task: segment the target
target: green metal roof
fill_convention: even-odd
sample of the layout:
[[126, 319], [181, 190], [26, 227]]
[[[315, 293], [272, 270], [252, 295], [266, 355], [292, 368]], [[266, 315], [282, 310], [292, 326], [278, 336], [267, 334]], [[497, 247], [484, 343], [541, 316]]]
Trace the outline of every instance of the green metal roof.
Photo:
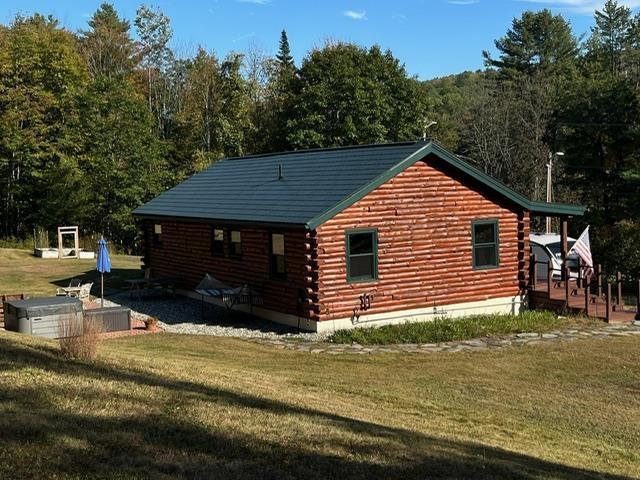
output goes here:
[[414, 163], [430, 155], [435, 155], [451, 166], [524, 209], [536, 214], [565, 215], [583, 215], [584, 207], [553, 203], [533, 202], [467, 163], [435, 142], [418, 141], [397, 143], [298, 151], [224, 159], [136, 209], [133, 214], [140, 217], [202, 220], [209, 221], [299, 225], [314, 229]]

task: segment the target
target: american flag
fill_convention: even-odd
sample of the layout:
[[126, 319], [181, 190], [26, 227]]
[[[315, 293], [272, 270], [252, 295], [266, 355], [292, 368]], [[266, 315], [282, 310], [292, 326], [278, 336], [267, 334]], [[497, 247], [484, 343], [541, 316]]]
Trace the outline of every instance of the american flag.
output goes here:
[[584, 275], [591, 275], [593, 272], [593, 261], [591, 253], [590, 245], [589, 232], [589, 227], [588, 225], [568, 253], [569, 254], [575, 251], [582, 260], [584, 264]]

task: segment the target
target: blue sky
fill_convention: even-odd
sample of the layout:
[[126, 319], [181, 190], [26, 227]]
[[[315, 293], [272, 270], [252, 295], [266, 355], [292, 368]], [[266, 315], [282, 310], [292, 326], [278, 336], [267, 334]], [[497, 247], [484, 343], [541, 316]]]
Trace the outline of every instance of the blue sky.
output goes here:
[[[526, 10], [548, 7], [569, 19], [576, 34], [587, 33], [593, 22], [593, 10], [605, 2], [597, 0], [397, 0], [389, 1], [339, 0], [148, 0], [143, 3], [157, 5], [170, 17], [174, 31], [173, 47], [184, 54], [192, 53], [200, 44], [223, 55], [229, 51], [246, 49], [252, 43], [271, 53], [276, 53], [280, 29], [287, 29], [294, 56], [298, 63], [310, 48], [321, 44], [327, 38], [351, 41], [364, 45], [379, 44], [385, 49], [389, 48], [405, 65], [410, 74], [426, 79], [483, 67], [481, 53], [483, 49], [492, 49], [494, 39], [504, 34], [514, 18]], [[88, 18], [102, 0], [3, 0], [0, 4], [0, 22], [9, 23], [16, 12], [29, 13], [36, 12], [53, 14], [69, 29], [76, 30], [85, 27]], [[113, 0], [120, 15], [132, 20], [140, 0]], [[620, 1], [633, 8], [640, 6], [640, 0]]]

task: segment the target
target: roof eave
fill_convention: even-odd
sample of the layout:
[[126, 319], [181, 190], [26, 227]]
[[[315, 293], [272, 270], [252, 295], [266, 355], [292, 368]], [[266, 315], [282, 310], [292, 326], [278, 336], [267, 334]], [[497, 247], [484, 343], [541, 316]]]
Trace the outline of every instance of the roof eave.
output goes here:
[[329, 209], [307, 222], [306, 226], [309, 230], [313, 230], [362, 198], [389, 180], [412, 164], [433, 153], [449, 164], [480, 182], [504, 197], [510, 200], [523, 209], [532, 213], [548, 215], [567, 216], [580, 216], [584, 214], [585, 208], [581, 206], [555, 203], [548, 203], [532, 201], [459, 158], [435, 142], [429, 142], [406, 158], [351, 195]]
[[148, 214], [133, 211], [132, 215], [141, 220], [149, 220], [183, 222], [217, 224], [222, 226], [231, 224], [236, 225], [247, 225], [264, 227], [269, 228], [307, 228], [306, 224], [302, 222], [298, 223], [290, 222], [264, 221], [245, 219], [247, 220], [226, 219], [170, 215]]
[[586, 208], [582, 206], [559, 203], [553, 203], [530, 201], [530, 205], [529, 212], [533, 214], [561, 216], [580, 216], [584, 215]]

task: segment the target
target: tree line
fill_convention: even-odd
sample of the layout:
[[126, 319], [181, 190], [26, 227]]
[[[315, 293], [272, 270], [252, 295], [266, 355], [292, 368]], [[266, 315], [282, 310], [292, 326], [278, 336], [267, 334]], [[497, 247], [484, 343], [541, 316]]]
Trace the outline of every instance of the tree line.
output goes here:
[[611, 0], [595, 14], [590, 34], [577, 38], [566, 19], [547, 10], [524, 12], [495, 43], [497, 56], [484, 52], [485, 69], [427, 81], [409, 75], [400, 60], [378, 46], [367, 47], [331, 40], [309, 51], [298, 66], [293, 60], [286, 32], [282, 32], [276, 56], [256, 46], [221, 57], [201, 46], [191, 55], [180, 55], [170, 47], [173, 34], [170, 19], [157, 8], [141, 5], [131, 23], [106, 2], [91, 16], [85, 29], [74, 32], [62, 28], [54, 17], [41, 15], [19, 16], [0, 30], [0, 237], [24, 238], [37, 226], [52, 231], [60, 224], [78, 224], [87, 232], [102, 233], [124, 248], [135, 250], [139, 236], [130, 210], [223, 157], [306, 148], [408, 140], [428, 135], [495, 177], [534, 199], [544, 200], [546, 167], [550, 155], [562, 150], [554, 165], [554, 196], [557, 201], [581, 202], [589, 208], [587, 216], [575, 225], [593, 224], [595, 253], [610, 266], [640, 275], [639, 221], [640, 169], [637, 152], [640, 139], [640, 19], [627, 8]]

